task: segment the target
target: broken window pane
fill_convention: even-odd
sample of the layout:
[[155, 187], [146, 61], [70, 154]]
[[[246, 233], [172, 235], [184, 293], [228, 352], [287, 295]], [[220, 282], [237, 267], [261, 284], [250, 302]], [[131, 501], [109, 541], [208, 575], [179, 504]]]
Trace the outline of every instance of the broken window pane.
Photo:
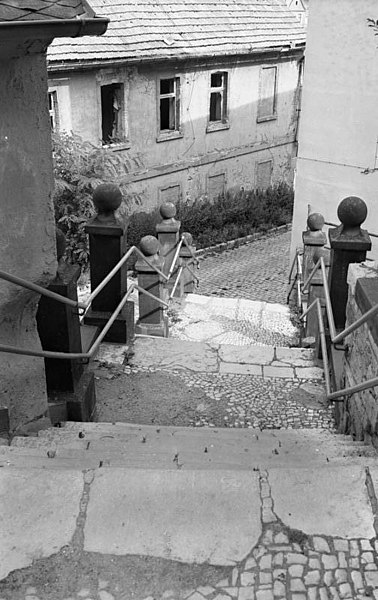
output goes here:
[[212, 74], [211, 75], [211, 87], [222, 87], [223, 83], [223, 74], [221, 73], [214, 73]]
[[115, 142], [122, 140], [123, 134], [122, 111], [122, 102], [123, 88], [122, 84], [109, 84], [101, 87], [101, 99], [102, 121], [102, 140], [104, 144]]

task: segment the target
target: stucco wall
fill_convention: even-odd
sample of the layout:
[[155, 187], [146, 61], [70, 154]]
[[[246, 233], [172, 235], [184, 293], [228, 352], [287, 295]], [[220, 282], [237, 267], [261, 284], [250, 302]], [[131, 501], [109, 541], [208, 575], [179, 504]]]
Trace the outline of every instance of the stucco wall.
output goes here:
[[[1, 193], [0, 212], [0, 269], [36, 283], [48, 281], [55, 274], [55, 231], [51, 198], [52, 184], [52, 172], [50, 128], [47, 106], [47, 75], [44, 55], [35, 55], [0, 62], [0, 181]], [[42, 415], [47, 408], [43, 359], [0, 353], [0, 404], [9, 408], [12, 428]], [[6, 282], [0, 279], [0, 339], [2, 343], [31, 348], [41, 349], [34, 318], [38, 296]]]
[[[362, 197], [368, 205], [368, 218], [364, 226], [372, 232], [378, 232], [378, 215], [377, 192], [378, 181], [377, 136], [378, 108], [378, 72], [376, 67], [378, 58], [377, 38], [367, 22], [368, 18], [378, 19], [378, 8], [375, 0], [331, 0], [318, 0], [310, 3], [300, 126], [295, 193], [292, 250], [300, 243], [301, 232], [305, 227], [308, 203], [317, 211], [322, 212], [328, 221], [337, 222], [337, 206], [344, 197], [354, 195]], [[373, 240], [373, 257], [378, 258], [378, 240]]]
[[[377, 376], [378, 362], [378, 330], [373, 317], [346, 338], [347, 351], [344, 358], [343, 377], [345, 387], [352, 386]], [[378, 446], [378, 397], [377, 388], [374, 387], [352, 395], [341, 403], [337, 403], [336, 414], [340, 431], [344, 433], [351, 433], [356, 439], [368, 441]], [[350, 325], [363, 315], [372, 305], [369, 297], [376, 303], [378, 295], [378, 282], [377, 271], [360, 265], [350, 265], [348, 274], [349, 292], [346, 316], [347, 316], [346, 326]]]
[[[99, 146], [101, 137], [101, 114], [100, 85], [119, 82], [124, 84], [125, 104], [124, 115], [128, 140], [127, 149], [118, 150], [127, 157], [136, 157], [143, 166], [141, 175], [131, 172], [129, 180], [133, 191], [140, 196], [145, 206], [154, 207], [158, 202], [160, 188], [170, 184], [180, 184], [183, 198], [193, 198], [207, 193], [207, 175], [215, 173], [224, 173], [228, 189], [236, 186], [250, 188], [255, 187], [255, 170], [257, 161], [273, 159], [273, 181], [292, 180], [292, 157], [295, 152], [294, 143], [297, 111], [298, 57], [278, 62], [267, 62], [239, 64], [235, 63], [200, 67], [176, 65], [169, 67], [135, 67], [70, 73], [69, 78], [73, 132]], [[181, 137], [164, 141], [158, 141], [157, 98], [157, 84], [159, 79], [180, 76], [180, 107]], [[207, 132], [209, 105], [210, 73], [221, 70], [228, 71], [228, 94], [229, 128]], [[262, 66], [278, 66], [277, 91], [277, 119], [257, 124], [260, 70]], [[59, 75], [51, 73], [50, 78], [52, 85]]]

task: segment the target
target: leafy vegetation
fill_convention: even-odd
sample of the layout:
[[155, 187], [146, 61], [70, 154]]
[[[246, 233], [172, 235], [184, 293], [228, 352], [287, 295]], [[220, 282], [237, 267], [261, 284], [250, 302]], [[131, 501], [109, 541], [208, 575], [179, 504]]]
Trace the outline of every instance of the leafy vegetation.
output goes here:
[[[161, 221], [159, 206], [149, 212], [137, 209], [141, 204], [141, 198], [129, 192], [127, 184], [123, 183], [129, 173], [143, 167], [137, 159], [130, 159], [102, 148], [98, 148], [75, 135], [53, 134], [53, 150], [55, 183], [54, 204], [56, 224], [66, 234], [67, 246], [65, 259], [69, 262], [78, 264], [85, 270], [89, 261], [88, 237], [85, 231], [85, 224], [95, 213], [91, 198], [94, 190], [100, 183], [111, 182], [120, 186], [124, 197], [124, 202], [117, 213], [122, 218], [128, 217], [127, 241], [129, 246], [138, 245], [144, 235], [155, 235], [157, 223]], [[204, 197], [191, 203], [181, 202], [177, 204], [177, 218], [182, 222], [182, 231], [190, 231], [197, 247], [201, 248], [224, 242], [259, 231], [264, 231], [291, 221], [293, 206], [293, 190], [285, 182], [264, 190], [241, 191], [237, 193], [228, 193], [211, 202]]]
[[106, 182], [118, 183], [123, 193], [124, 202], [120, 210], [121, 215], [128, 212], [132, 204], [139, 205], [141, 200], [136, 196], [128, 194], [126, 187], [121, 181], [131, 171], [141, 166], [136, 159], [122, 158], [118, 155], [105, 149], [97, 147], [88, 142], [84, 142], [79, 136], [63, 134], [53, 134], [53, 152], [55, 185], [54, 200], [55, 219], [58, 226], [66, 235], [67, 245], [65, 258], [68, 262], [78, 264], [83, 268], [87, 267], [89, 259], [88, 237], [85, 231], [85, 224], [95, 213], [91, 198], [94, 190], [99, 184]]
[[[177, 203], [177, 219], [181, 221], [181, 229], [191, 233], [198, 248], [206, 247], [248, 235], [257, 231], [266, 231], [270, 228], [291, 222], [292, 216], [294, 195], [291, 187], [284, 183], [280, 183], [265, 190], [242, 191], [235, 194], [228, 193], [212, 202], [206, 199], [200, 199], [191, 203]], [[153, 212], [136, 212], [130, 216], [128, 228], [128, 246], [137, 245], [143, 235], [155, 235], [155, 225], [162, 220], [157, 207]]]

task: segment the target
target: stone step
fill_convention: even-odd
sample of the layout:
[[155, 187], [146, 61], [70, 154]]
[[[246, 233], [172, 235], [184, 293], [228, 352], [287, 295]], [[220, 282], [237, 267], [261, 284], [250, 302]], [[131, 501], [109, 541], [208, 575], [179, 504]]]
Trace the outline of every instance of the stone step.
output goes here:
[[171, 309], [177, 317], [170, 327], [170, 336], [183, 340], [212, 343], [233, 344], [237, 346], [246, 346], [266, 344], [281, 346], [298, 345], [299, 337], [297, 328], [292, 322], [290, 308], [286, 305], [261, 301], [255, 301], [238, 298], [229, 298], [188, 294], [185, 298], [178, 302]]
[[289, 379], [323, 379], [323, 371], [315, 357], [312, 349], [299, 348], [277, 347], [265, 345], [245, 346], [236, 346], [229, 344], [222, 344], [186, 341], [170, 338], [153, 338], [141, 337], [136, 339], [132, 356], [128, 355], [129, 349], [125, 346], [114, 344], [103, 344], [97, 358], [100, 362], [110, 364], [126, 364], [133, 368], [142, 369], [185, 370], [196, 372], [242, 374], [260, 376], [264, 378], [270, 378], [275, 377]]
[[232, 430], [228, 429], [142, 426], [119, 423], [68, 423], [64, 428], [54, 428], [41, 432], [39, 437], [17, 437], [13, 439], [11, 447], [0, 447], [0, 465], [5, 466], [52, 468], [76, 468], [83, 469], [105, 467], [160, 469], [254, 470], [274, 467], [319, 468], [337, 464], [368, 463], [376, 461], [377, 454], [372, 447], [351, 443], [348, 439], [330, 432], [309, 429], [265, 431], [249, 429]]

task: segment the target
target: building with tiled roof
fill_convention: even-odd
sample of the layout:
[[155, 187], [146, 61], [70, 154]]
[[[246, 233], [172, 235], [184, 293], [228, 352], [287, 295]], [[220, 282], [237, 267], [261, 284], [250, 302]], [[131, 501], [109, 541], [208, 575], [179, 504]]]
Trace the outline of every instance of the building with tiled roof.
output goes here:
[[136, 158], [143, 167], [129, 175], [130, 188], [150, 207], [165, 199], [175, 200], [214, 196], [228, 188], [265, 187], [274, 182], [293, 179], [292, 159], [295, 149], [301, 64], [305, 42], [305, 31], [295, 11], [289, 7], [286, 0], [92, 0], [91, 4], [96, 14], [111, 19], [106, 34], [99, 38], [56, 39], [49, 49], [50, 105], [53, 128], [78, 133], [83, 139]]
[[71, 63], [82, 61], [100, 62], [105, 60], [134, 62], [173, 59], [182, 59], [231, 55], [248, 55], [265, 50], [288, 48], [302, 45], [305, 41], [305, 31], [284, 0], [100, 0], [93, 0], [91, 4], [98, 15], [110, 17], [110, 22], [107, 33], [99, 39], [90, 38], [75, 40], [56, 40], [49, 51], [49, 63]]

